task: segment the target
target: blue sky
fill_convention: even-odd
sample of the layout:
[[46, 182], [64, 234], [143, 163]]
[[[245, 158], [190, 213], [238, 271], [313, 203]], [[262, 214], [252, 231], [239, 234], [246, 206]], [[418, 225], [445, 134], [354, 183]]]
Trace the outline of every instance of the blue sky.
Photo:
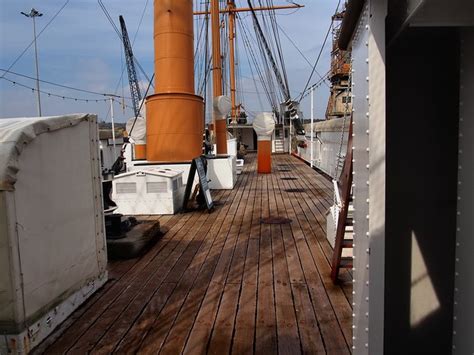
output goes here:
[[[121, 43], [96, 0], [70, 0], [63, 10], [38, 38], [40, 78], [47, 81], [102, 93], [115, 93], [129, 97], [130, 95], [126, 73], [123, 78], [123, 85], [120, 79], [124, 62]], [[33, 39], [32, 20], [20, 15], [21, 11], [28, 12], [33, 7], [45, 15], [37, 19], [37, 32], [41, 31], [67, 0], [2, 0], [0, 4], [0, 69], [7, 69]], [[306, 6], [300, 10], [283, 10], [278, 12], [278, 23], [312, 63], [316, 59], [337, 3], [337, 0], [300, 0], [295, 2]], [[133, 52], [149, 76], [153, 73], [153, 57], [152, 22], [153, 0], [102, 0], [118, 26], [118, 15], [123, 15], [127, 24], [129, 35], [133, 39], [136, 33]], [[41, 90], [55, 94], [91, 100], [89, 103], [41, 95], [43, 115], [56, 115], [79, 112], [97, 113], [100, 120], [110, 120], [109, 104], [105, 102], [94, 102], [104, 97], [74, 91], [41, 83]], [[2, 79], [0, 83], [0, 117], [36, 116], [36, 93]], [[280, 34], [290, 86], [292, 92], [301, 92], [311, 71], [310, 66], [285, 36]], [[240, 68], [243, 77], [241, 90], [246, 92], [244, 107], [256, 112], [270, 109], [262, 91], [259, 101], [251, 74], [246, 58], [241, 58]], [[35, 77], [33, 45], [10, 70], [14, 72]], [[316, 117], [324, 117], [329, 89], [323, 84], [316, 92]], [[326, 73], [329, 67], [331, 45], [329, 40], [316, 70], [321, 73]], [[124, 121], [132, 116], [132, 111], [126, 107], [125, 112], [117, 102], [114, 107], [116, 121]], [[10, 74], [4, 77], [30, 87], [35, 87], [35, 81]], [[309, 97], [301, 102], [304, 115], [309, 118]], [[274, 4], [288, 4], [288, 0], [275, 0]], [[237, 0], [237, 5], [246, 6], [247, 0]], [[244, 48], [238, 48], [241, 57], [245, 54]], [[250, 16], [243, 16], [242, 21], [250, 21]], [[143, 22], [137, 31], [144, 10]], [[312, 83], [319, 79], [315, 74]]]

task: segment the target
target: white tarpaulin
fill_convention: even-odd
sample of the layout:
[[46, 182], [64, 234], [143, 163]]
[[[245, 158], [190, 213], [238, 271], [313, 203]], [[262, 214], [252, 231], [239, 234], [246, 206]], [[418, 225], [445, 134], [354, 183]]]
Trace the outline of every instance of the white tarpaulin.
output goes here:
[[41, 341], [59, 324], [107, 280], [106, 266], [107, 262], [102, 200], [97, 119], [95, 115], [79, 114], [56, 117], [9, 119], [0, 119], [0, 334], [0, 354], [26, 352]]
[[275, 121], [272, 113], [268, 112], [264, 112], [257, 115], [253, 121], [253, 127], [257, 135], [259, 140], [271, 140], [271, 137], [275, 128]]
[[130, 118], [127, 122], [126, 125], [126, 130], [128, 133], [130, 138], [133, 139], [134, 143], [139, 144], [146, 144], [146, 119], [140, 116], [135, 119], [135, 117]]
[[24, 148], [39, 135], [48, 132], [54, 131], [69, 126], [73, 126], [89, 118], [89, 114], [74, 114], [64, 116], [35, 118], [22, 118], [0, 119], [0, 190], [13, 191], [18, 169], [18, 158]]

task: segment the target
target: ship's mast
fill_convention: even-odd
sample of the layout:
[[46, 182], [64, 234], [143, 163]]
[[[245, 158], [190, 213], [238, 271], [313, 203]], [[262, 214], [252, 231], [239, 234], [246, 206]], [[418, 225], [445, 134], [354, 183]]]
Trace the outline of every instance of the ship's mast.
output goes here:
[[[211, 0], [211, 6], [210, 10], [211, 20], [212, 42], [213, 72], [213, 94], [214, 100], [218, 97], [222, 95], [222, 68], [221, 49], [220, 26], [220, 21], [219, 17], [220, 13], [229, 13], [229, 34], [230, 88], [232, 109], [231, 114], [232, 122], [236, 123], [239, 105], [236, 104], [236, 90], [235, 67], [235, 53], [236, 13], [240, 12], [261, 11], [302, 8], [304, 5], [295, 4], [250, 8], [237, 8], [235, 5], [235, 0], [228, 0], [226, 9], [219, 9], [219, 0]], [[213, 112], [213, 122], [216, 136], [217, 154], [227, 154], [227, 127], [225, 118], [219, 117]], [[204, 15], [210, 13], [205, 11], [203, 12], [195, 12], [194, 15]]]
[[[212, 40], [213, 81], [213, 96], [215, 101], [223, 93], [222, 86], [222, 68], [221, 53], [220, 30], [220, 18], [219, 0], [211, 0], [211, 18]], [[227, 154], [227, 132], [226, 117], [219, 117], [215, 109], [213, 109], [213, 122], [215, 130], [217, 154]]]
[[236, 124], [237, 122], [238, 108], [236, 104], [236, 89], [235, 66], [235, 25], [236, 15], [234, 11], [232, 11], [235, 7], [235, 0], [228, 0], [229, 22], [229, 31], [228, 29], [229, 36], [229, 44], [230, 76], [230, 89], [232, 109], [231, 110], [231, 115], [232, 123]]

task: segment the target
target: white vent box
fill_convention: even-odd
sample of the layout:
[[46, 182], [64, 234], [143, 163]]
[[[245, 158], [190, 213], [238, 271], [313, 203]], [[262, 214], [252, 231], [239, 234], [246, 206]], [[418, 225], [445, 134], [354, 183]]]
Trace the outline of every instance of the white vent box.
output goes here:
[[233, 189], [237, 181], [237, 175], [236, 156], [223, 155], [221, 156], [218, 155], [214, 156], [206, 156], [207, 162], [207, 175], [209, 182], [209, 188], [212, 190], [226, 190]]
[[145, 170], [137, 170], [119, 175], [115, 176], [113, 183], [113, 187], [112, 200], [119, 206], [115, 212], [127, 215], [168, 215], [177, 213], [182, 208], [184, 195], [185, 186], [183, 185], [182, 172], [169, 169], [149, 169]]
[[244, 159], [236, 159], [236, 171], [237, 175], [239, 175], [243, 172], [244, 164]]
[[55, 117], [0, 120], [0, 350], [0, 354], [26, 354], [45, 338], [107, 280], [107, 259], [102, 200], [97, 116], [84, 114]]

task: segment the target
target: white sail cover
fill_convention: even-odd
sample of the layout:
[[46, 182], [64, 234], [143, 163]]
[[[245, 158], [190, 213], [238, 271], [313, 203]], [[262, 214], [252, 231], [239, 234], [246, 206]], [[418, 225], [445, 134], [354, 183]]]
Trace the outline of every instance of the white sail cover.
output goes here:
[[[146, 142], [146, 119], [142, 117], [138, 116], [136, 120], [135, 121], [135, 117], [130, 118], [127, 122], [126, 125], [126, 130], [129, 134], [129, 136], [133, 141], [134, 143], [139, 144], [145, 144]], [[133, 131], [132, 129], [133, 126]]]
[[253, 121], [253, 127], [257, 135], [259, 140], [271, 140], [271, 137], [275, 128], [275, 121], [272, 112], [264, 112], [257, 115]]
[[74, 126], [81, 122], [90, 119], [89, 114], [73, 114], [64, 116], [46, 117], [0, 119], [0, 191], [13, 191], [16, 180], [16, 175], [18, 171], [18, 158], [25, 147], [38, 136], [44, 133], [61, 129], [70, 126]]

